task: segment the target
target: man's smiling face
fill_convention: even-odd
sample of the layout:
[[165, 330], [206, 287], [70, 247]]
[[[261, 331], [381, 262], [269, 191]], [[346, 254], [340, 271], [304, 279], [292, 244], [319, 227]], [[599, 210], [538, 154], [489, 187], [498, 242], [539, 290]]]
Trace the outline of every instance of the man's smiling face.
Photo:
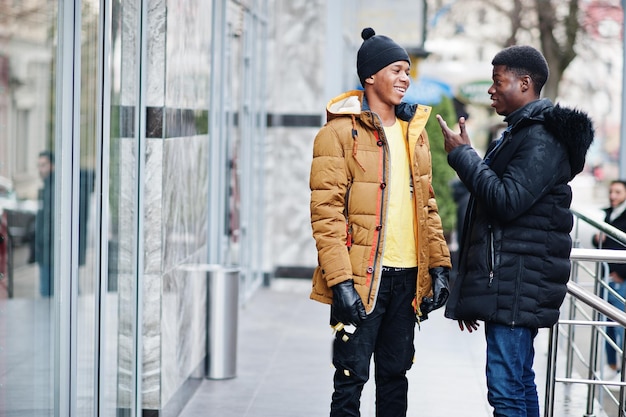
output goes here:
[[492, 78], [493, 82], [488, 91], [492, 101], [491, 105], [499, 115], [506, 116], [524, 105], [528, 100], [524, 93], [528, 88], [529, 79], [525, 79], [525, 77], [521, 77], [509, 69], [504, 65], [497, 65], [493, 67]]
[[380, 101], [390, 105], [399, 105], [404, 97], [410, 84], [410, 64], [405, 61], [397, 61], [385, 67], [372, 76], [374, 80], [373, 87], [374, 92], [378, 97]]

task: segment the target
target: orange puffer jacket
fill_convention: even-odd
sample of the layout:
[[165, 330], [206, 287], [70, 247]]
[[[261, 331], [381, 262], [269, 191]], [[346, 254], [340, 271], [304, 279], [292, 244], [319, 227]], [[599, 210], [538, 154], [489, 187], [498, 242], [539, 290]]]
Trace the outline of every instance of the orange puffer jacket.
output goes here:
[[[331, 100], [327, 106], [327, 122], [315, 137], [310, 177], [311, 199], [310, 205], [312, 229], [318, 252], [318, 264], [313, 277], [312, 299], [328, 304], [332, 303], [332, 286], [351, 278], [369, 314], [376, 304], [382, 264], [382, 256], [385, 240], [388, 194], [385, 189], [390, 173], [389, 150], [380, 118], [367, 108], [362, 91], [349, 91]], [[416, 237], [418, 276], [415, 308], [418, 314], [422, 297], [432, 295], [429, 267], [451, 267], [449, 251], [443, 233], [434, 193], [431, 185], [432, 171], [430, 148], [425, 126], [431, 111], [429, 106], [403, 104], [396, 107], [396, 114], [401, 123], [408, 145], [414, 190]]]

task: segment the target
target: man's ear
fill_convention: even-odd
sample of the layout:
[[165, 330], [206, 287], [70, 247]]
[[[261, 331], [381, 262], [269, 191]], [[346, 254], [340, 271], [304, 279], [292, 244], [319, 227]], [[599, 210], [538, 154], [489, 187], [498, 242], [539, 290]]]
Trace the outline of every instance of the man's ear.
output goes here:
[[374, 83], [374, 79], [373, 76], [371, 76], [367, 78], [366, 77], [365, 82], [369, 84], [373, 84]]
[[521, 84], [522, 82], [521, 88], [522, 92], [525, 92], [530, 89], [534, 90], [534, 85], [532, 84], [532, 80], [529, 75], [525, 75], [521, 77]]

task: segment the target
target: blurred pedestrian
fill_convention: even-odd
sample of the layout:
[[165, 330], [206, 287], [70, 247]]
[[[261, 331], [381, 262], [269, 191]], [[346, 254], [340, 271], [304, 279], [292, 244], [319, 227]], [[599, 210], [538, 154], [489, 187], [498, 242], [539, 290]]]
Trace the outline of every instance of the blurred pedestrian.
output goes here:
[[[605, 209], [605, 217], [604, 221], [622, 231], [626, 231], [626, 181], [620, 180], [615, 180], [610, 183], [609, 190], [609, 199], [610, 207]], [[607, 301], [622, 311], [624, 311], [624, 302], [623, 300], [626, 296], [626, 284], [623, 282], [626, 277], [626, 264], [614, 263], [608, 263], [608, 272], [609, 286], [616, 294], [607, 291]], [[616, 351], [607, 340], [605, 348], [607, 355], [607, 364], [609, 371], [605, 378], [612, 379], [616, 378], [620, 372]], [[623, 244], [609, 237], [602, 233], [599, 233], [593, 236], [592, 244], [596, 247], [600, 247], [606, 249], [626, 249]], [[621, 327], [607, 326], [607, 335], [619, 346], [623, 345], [624, 329]]]
[[444, 135], [448, 161], [471, 193], [461, 245], [458, 276], [453, 286], [446, 309], [446, 317], [458, 320], [460, 329], [471, 332], [477, 329], [479, 320], [484, 321], [486, 338], [486, 375], [489, 401], [496, 417], [539, 417], [539, 407], [533, 367], [534, 355], [534, 340], [539, 328], [553, 326], [558, 320], [560, 307], [566, 294], [566, 286], [570, 272], [571, 231], [574, 218], [569, 210], [572, 194], [569, 183], [584, 167], [586, 153], [594, 137], [592, 122], [584, 113], [554, 105], [547, 99], [540, 99], [540, 92], [548, 77], [548, 65], [541, 53], [530, 46], [513, 46], [500, 51], [493, 59], [492, 84], [488, 90], [494, 110], [504, 117], [507, 127], [500, 139], [491, 144], [483, 160], [473, 147], [466, 130], [464, 117], [459, 119], [460, 133], [454, 133], [438, 115]]
[[55, 184], [54, 161], [54, 154], [49, 151], [43, 151], [39, 153], [38, 164], [39, 175], [42, 180], [43, 184], [42, 188], [38, 191], [38, 207], [36, 218], [34, 257], [39, 267], [39, 289], [41, 297], [49, 297], [53, 295], [54, 291], [54, 254], [53, 250], [54, 238], [54, 192]]
[[451, 286], [456, 278], [458, 270], [459, 244], [462, 238], [465, 216], [470, 196], [469, 191], [463, 182], [456, 178], [450, 182], [450, 187], [452, 190], [452, 196], [456, 206], [456, 222], [455, 235], [453, 241], [455, 244], [453, 250], [451, 246], [451, 252], [452, 268], [450, 276], [450, 284]]
[[334, 383], [330, 416], [359, 416], [361, 391], [368, 380], [372, 355], [374, 359], [376, 391], [376, 416], [402, 417], [406, 415], [408, 383], [405, 372], [411, 368], [414, 356], [414, 332], [416, 320], [424, 320], [431, 311], [442, 306], [447, 298], [447, 283], [451, 263], [431, 182], [431, 154], [425, 126], [431, 111], [429, 107], [401, 102], [410, 84], [410, 60], [406, 50], [386, 36], [376, 35], [373, 29], [365, 28], [362, 33], [363, 42], [357, 54], [357, 72], [365, 91], [349, 91], [331, 100], [327, 107], [328, 121], [315, 138], [310, 178], [311, 196], [311, 221], [318, 252], [318, 266], [315, 271], [311, 298], [331, 305], [331, 325], [337, 330], [333, 345]]

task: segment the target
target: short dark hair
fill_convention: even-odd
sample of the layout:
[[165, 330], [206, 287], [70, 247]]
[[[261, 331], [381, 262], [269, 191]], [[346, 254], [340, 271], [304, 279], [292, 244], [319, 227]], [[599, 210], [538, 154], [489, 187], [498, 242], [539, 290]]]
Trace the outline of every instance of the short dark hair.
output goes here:
[[493, 66], [504, 65], [510, 70], [514, 72], [519, 76], [528, 75], [532, 80], [536, 94], [540, 93], [549, 76], [549, 71], [547, 62], [541, 52], [531, 46], [515, 45], [504, 49], [495, 55], [491, 63]]
[[44, 150], [44, 151], [39, 152], [39, 157], [45, 157], [49, 160], [51, 164], [54, 164], [54, 153], [48, 150]]
[[626, 187], [626, 181], [624, 180], [618, 179], [610, 182], [610, 185], [619, 184], [623, 185], [625, 189]]

